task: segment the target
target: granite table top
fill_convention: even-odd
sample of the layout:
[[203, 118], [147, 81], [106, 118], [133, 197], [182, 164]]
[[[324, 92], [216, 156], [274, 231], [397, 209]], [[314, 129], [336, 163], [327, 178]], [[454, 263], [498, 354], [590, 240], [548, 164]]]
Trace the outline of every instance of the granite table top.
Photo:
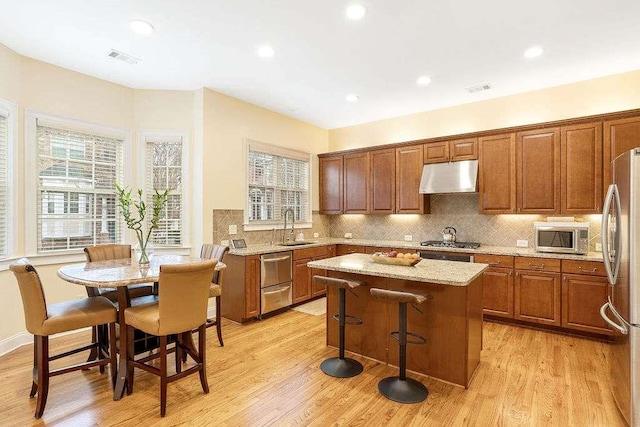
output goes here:
[[488, 268], [488, 264], [423, 259], [413, 266], [406, 266], [382, 264], [374, 262], [371, 255], [355, 253], [336, 257], [313, 261], [306, 263], [309, 267], [341, 272], [420, 282], [424, 282], [455, 286], [466, 286], [483, 273]]

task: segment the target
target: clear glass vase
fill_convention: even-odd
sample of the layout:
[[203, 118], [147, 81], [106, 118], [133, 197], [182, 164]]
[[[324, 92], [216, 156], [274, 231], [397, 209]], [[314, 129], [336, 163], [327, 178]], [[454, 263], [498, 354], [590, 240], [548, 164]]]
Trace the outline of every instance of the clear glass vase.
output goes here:
[[133, 249], [136, 262], [140, 265], [143, 266], [149, 265], [154, 252], [154, 246], [149, 240], [144, 247], [139, 243], [135, 245]]

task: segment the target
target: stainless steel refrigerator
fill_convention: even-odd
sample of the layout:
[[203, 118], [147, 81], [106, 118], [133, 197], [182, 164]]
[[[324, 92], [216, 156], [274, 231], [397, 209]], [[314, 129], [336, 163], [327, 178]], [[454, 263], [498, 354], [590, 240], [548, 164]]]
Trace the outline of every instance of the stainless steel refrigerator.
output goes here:
[[602, 218], [602, 239], [603, 255], [611, 289], [608, 300], [600, 310], [601, 316], [615, 330], [614, 341], [610, 348], [609, 367], [614, 398], [623, 416], [632, 427], [640, 426], [640, 240], [640, 147], [622, 154], [613, 161], [613, 184], [609, 187], [605, 201]]

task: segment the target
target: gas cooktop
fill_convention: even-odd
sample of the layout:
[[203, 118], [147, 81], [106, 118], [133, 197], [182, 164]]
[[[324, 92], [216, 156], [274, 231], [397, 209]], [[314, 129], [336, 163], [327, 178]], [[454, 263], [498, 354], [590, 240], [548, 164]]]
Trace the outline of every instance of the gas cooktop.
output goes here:
[[475, 249], [479, 247], [481, 243], [467, 242], [454, 242], [432, 241], [425, 241], [420, 243], [420, 245], [428, 247], [435, 247], [454, 248]]

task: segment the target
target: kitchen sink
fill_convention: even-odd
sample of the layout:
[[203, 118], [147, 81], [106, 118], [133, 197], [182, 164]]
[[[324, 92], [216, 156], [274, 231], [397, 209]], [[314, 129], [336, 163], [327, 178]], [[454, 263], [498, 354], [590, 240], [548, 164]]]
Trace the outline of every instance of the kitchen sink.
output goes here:
[[312, 244], [318, 243], [318, 241], [289, 241], [291, 242], [279, 243], [278, 242], [278, 246], [298, 246]]

